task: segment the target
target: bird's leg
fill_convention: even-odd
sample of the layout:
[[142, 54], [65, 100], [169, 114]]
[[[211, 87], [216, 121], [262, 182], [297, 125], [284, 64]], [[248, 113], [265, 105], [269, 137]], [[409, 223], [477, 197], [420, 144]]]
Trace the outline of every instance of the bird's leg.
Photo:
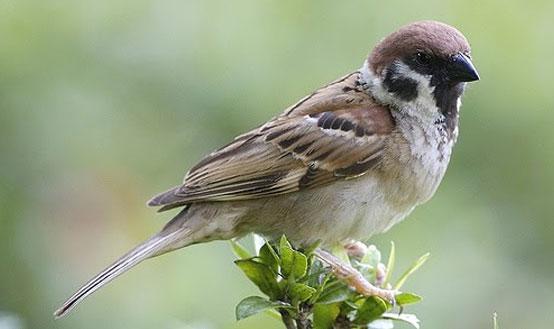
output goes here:
[[377, 296], [389, 302], [394, 305], [395, 303], [395, 297], [397, 291], [389, 289], [384, 289], [373, 285], [365, 279], [362, 274], [350, 265], [342, 261], [338, 258], [330, 253], [318, 248], [314, 253], [318, 259], [331, 267], [332, 271], [337, 278], [343, 281], [357, 292], [365, 296]]

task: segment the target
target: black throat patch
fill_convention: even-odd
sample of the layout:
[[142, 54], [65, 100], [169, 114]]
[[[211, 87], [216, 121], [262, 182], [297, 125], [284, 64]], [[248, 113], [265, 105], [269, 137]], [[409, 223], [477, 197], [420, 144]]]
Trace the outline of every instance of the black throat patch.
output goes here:
[[[437, 124], [443, 125], [447, 133], [449, 138], [452, 138], [453, 133], [458, 124], [459, 115], [458, 100], [463, 94], [465, 83], [457, 83], [453, 84], [443, 83], [437, 83], [433, 92], [436, 105], [444, 116], [443, 122], [437, 122]], [[433, 81], [432, 79], [431, 85], [433, 85]]]
[[[430, 86], [434, 87], [433, 96], [436, 105], [440, 112], [444, 115], [444, 119], [436, 123], [440, 129], [444, 129], [450, 139], [452, 139], [454, 131], [458, 124], [458, 100], [463, 94], [465, 83], [461, 82], [450, 82], [447, 76], [446, 65], [445, 60], [435, 59], [423, 66], [419, 62], [407, 59], [402, 63], [409, 67], [413, 71], [422, 75], [431, 77]], [[393, 63], [387, 70], [383, 83], [385, 87], [389, 92], [393, 93], [402, 100], [408, 102], [414, 100], [418, 95], [418, 82], [411, 78], [404, 76], [400, 71], [399, 64]]]

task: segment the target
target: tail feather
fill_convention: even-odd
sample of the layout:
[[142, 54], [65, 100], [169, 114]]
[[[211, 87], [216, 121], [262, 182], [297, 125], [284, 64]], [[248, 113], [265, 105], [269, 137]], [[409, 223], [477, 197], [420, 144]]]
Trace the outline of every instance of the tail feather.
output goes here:
[[85, 298], [111, 281], [146, 259], [160, 255], [176, 248], [173, 247], [178, 240], [178, 247], [186, 245], [183, 241], [191, 230], [183, 229], [173, 231], [169, 233], [163, 230], [130, 251], [104, 270], [95, 276], [70, 297], [54, 314], [57, 319], [64, 316]]

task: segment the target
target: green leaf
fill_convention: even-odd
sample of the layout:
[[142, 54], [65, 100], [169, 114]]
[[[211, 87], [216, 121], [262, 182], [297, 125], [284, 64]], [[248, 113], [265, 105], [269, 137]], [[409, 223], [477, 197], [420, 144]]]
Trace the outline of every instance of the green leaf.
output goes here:
[[[283, 268], [284, 274], [289, 272], [288, 276], [292, 276], [295, 278], [301, 278], [305, 276], [307, 271], [307, 260], [306, 256], [301, 253], [297, 251], [293, 251], [293, 259], [291, 263], [283, 261]], [[287, 267], [290, 268], [291, 269], [287, 269]]]
[[404, 305], [412, 304], [420, 302], [423, 298], [415, 294], [409, 293], [402, 293], [395, 296], [395, 300], [398, 304], [403, 306]]
[[387, 283], [390, 281], [394, 267], [395, 261], [395, 244], [392, 240], [391, 243], [391, 247], [386, 267], [386, 273], [385, 277], [383, 281], [383, 287], [387, 287]]
[[426, 262], [430, 255], [429, 253], [426, 253], [413, 263], [408, 270], [406, 270], [397, 282], [395, 286], [394, 285], [394, 290], [398, 290], [401, 288], [408, 278], [411, 275], [416, 271]]
[[314, 305], [313, 314], [313, 329], [331, 329], [335, 320], [340, 312], [340, 307], [338, 303], [333, 304], [318, 304]]
[[313, 253], [319, 246], [321, 244], [321, 240], [317, 240], [317, 241], [311, 244], [303, 250], [303, 254], [307, 256], [308, 257], [310, 257]]
[[277, 310], [273, 309], [266, 309], [264, 313], [268, 316], [278, 321], [282, 321], [282, 317], [280, 313]]
[[[310, 269], [310, 274], [306, 278], [305, 282], [312, 287], [316, 287], [316, 291], [312, 297], [311, 303], [313, 303], [320, 298], [321, 295], [324, 290], [324, 288], [328, 287], [327, 282], [332, 278], [332, 272], [327, 272], [322, 268], [318, 267], [318, 268], [314, 270], [315, 265], [320, 266], [324, 266], [318, 261], [312, 263], [312, 267]], [[313, 271], [320, 271], [316, 272]]]
[[252, 258], [253, 256], [249, 251], [236, 240], [234, 239], [228, 241], [230, 242], [233, 251], [236, 256], [241, 259], [245, 259]]
[[307, 267], [307, 257], [303, 254], [293, 249], [289, 242], [288, 242], [284, 236], [282, 236], [280, 243], [281, 272], [282, 275], [288, 278], [288, 277], [292, 276], [295, 278], [299, 278], [303, 277], [306, 273]]
[[279, 262], [279, 258], [277, 254], [271, 245], [267, 242], [260, 248], [259, 253], [259, 257], [261, 262], [267, 265], [276, 273], [278, 272]]
[[261, 291], [267, 295], [272, 299], [278, 298], [281, 294], [281, 290], [276, 279], [276, 276], [268, 266], [251, 259], [249, 260], [238, 260], [234, 262], [245, 274]]
[[287, 239], [285, 235], [282, 235], [280, 239], [279, 247], [279, 251], [281, 254], [282, 250], [281, 249], [285, 248], [292, 249], [292, 247], [290, 243]]
[[418, 329], [420, 328], [419, 323], [419, 319], [413, 314], [404, 314], [388, 313], [384, 313], [382, 316], [383, 319], [387, 319], [404, 322], [409, 324], [413, 326], [414, 328]]
[[318, 299], [317, 297], [316, 303], [321, 304], [327, 304], [341, 302], [346, 300], [350, 297], [352, 293], [350, 289], [346, 285], [340, 284], [342, 285], [337, 285], [327, 289], [323, 290]]
[[300, 283], [296, 283], [292, 285], [292, 286], [289, 293], [293, 300], [295, 300], [301, 302], [305, 301], [312, 297], [313, 295], [316, 291], [316, 289], [307, 285]]
[[356, 304], [356, 302], [348, 300], [345, 300], [341, 306], [342, 311], [343, 310], [347, 310], [348, 312], [352, 311], [357, 310], [360, 308], [360, 305]]
[[366, 300], [358, 310], [356, 315], [355, 322], [358, 324], [364, 325], [369, 323], [379, 318], [383, 314], [385, 313], [388, 307], [386, 302], [382, 299], [375, 296], [370, 296]]
[[235, 312], [237, 320], [241, 320], [250, 316], [257, 314], [257, 313], [271, 309], [281, 308], [286, 307], [290, 307], [290, 305], [284, 303], [279, 301], [270, 301], [261, 297], [257, 296], [250, 296], [240, 301], [236, 308]]
[[313, 287], [318, 287], [318, 290], [322, 290], [325, 283], [327, 279], [331, 276], [331, 272], [323, 266], [320, 260], [314, 259], [309, 266], [308, 274], [306, 278], [305, 277], [305, 282], [309, 285]]

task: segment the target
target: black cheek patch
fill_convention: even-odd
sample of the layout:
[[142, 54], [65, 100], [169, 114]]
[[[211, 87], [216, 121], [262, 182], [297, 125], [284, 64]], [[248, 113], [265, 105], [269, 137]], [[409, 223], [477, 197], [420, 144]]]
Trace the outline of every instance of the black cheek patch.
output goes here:
[[394, 93], [398, 97], [404, 101], [408, 102], [414, 100], [418, 95], [418, 82], [410, 78], [404, 77], [399, 76], [393, 66], [386, 74], [384, 81], [384, 85], [389, 92]]

